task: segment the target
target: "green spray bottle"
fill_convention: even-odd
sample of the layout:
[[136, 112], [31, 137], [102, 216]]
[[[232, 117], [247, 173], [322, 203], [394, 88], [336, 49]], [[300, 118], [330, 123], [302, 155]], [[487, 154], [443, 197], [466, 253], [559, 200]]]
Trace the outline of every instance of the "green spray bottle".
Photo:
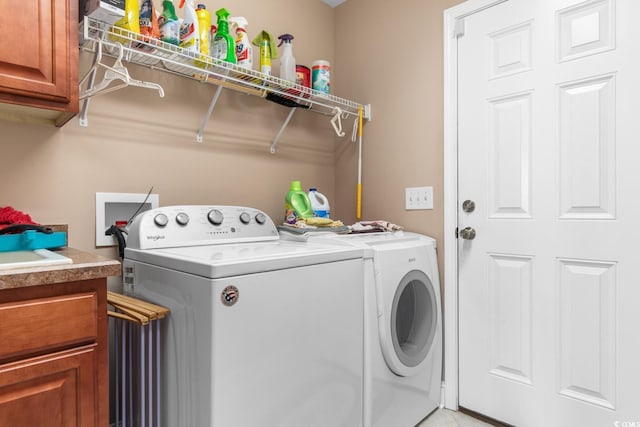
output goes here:
[[180, 24], [176, 14], [173, 2], [170, 0], [163, 0], [163, 12], [158, 21], [160, 33], [160, 37], [162, 41], [170, 44], [179, 45], [180, 41]]
[[235, 64], [237, 61], [235, 49], [235, 40], [229, 33], [229, 25], [228, 18], [230, 14], [224, 7], [216, 11], [217, 18], [217, 29], [212, 48], [211, 56], [214, 58]]
[[260, 48], [260, 72], [267, 75], [271, 75], [271, 71], [272, 59], [277, 59], [277, 49], [273, 37], [267, 31], [263, 30], [253, 39], [252, 44]]

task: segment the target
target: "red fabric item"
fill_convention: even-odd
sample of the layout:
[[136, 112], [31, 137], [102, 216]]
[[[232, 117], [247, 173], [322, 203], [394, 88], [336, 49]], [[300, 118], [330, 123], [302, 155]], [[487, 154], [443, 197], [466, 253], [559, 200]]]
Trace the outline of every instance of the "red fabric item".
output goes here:
[[9, 206], [5, 207], [0, 207], [0, 229], [1, 229], [13, 224], [22, 224], [39, 225], [33, 221], [30, 215], [15, 209], [12, 207]]

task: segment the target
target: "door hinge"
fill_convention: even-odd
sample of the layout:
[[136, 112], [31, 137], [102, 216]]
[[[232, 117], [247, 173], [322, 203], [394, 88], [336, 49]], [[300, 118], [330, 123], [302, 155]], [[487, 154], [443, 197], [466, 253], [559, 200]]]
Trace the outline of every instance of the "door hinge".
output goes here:
[[457, 226], [455, 229], [455, 238], [458, 239], [459, 237], [459, 229]]
[[465, 24], [464, 17], [456, 19], [454, 26], [454, 35], [453, 33], [454, 38], [458, 38], [464, 36], [465, 30]]

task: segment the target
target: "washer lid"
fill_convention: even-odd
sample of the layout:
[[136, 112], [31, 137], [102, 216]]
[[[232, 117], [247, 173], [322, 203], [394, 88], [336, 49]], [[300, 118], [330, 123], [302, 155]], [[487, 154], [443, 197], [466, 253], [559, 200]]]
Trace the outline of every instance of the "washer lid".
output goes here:
[[338, 261], [342, 260], [362, 258], [362, 250], [355, 247], [328, 242], [308, 243], [277, 240], [275, 241], [196, 246], [144, 250], [125, 248], [125, 258], [209, 278], [219, 278], [291, 268]]

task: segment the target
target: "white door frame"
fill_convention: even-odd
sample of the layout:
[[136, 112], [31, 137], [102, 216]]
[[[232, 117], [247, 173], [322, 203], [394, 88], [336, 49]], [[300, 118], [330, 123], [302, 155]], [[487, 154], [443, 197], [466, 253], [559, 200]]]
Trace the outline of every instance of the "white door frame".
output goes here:
[[457, 36], [464, 34], [464, 18], [468, 16], [509, 0], [468, 0], [463, 3], [444, 11], [444, 203], [444, 344], [445, 354], [444, 358], [445, 374], [444, 405], [447, 409], [458, 410], [458, 404], [458, 257], [458, 244], [455, 232], [457, 226], [458, 198], [458, 140], [457, 127], [458, 123], [457, 62]]

